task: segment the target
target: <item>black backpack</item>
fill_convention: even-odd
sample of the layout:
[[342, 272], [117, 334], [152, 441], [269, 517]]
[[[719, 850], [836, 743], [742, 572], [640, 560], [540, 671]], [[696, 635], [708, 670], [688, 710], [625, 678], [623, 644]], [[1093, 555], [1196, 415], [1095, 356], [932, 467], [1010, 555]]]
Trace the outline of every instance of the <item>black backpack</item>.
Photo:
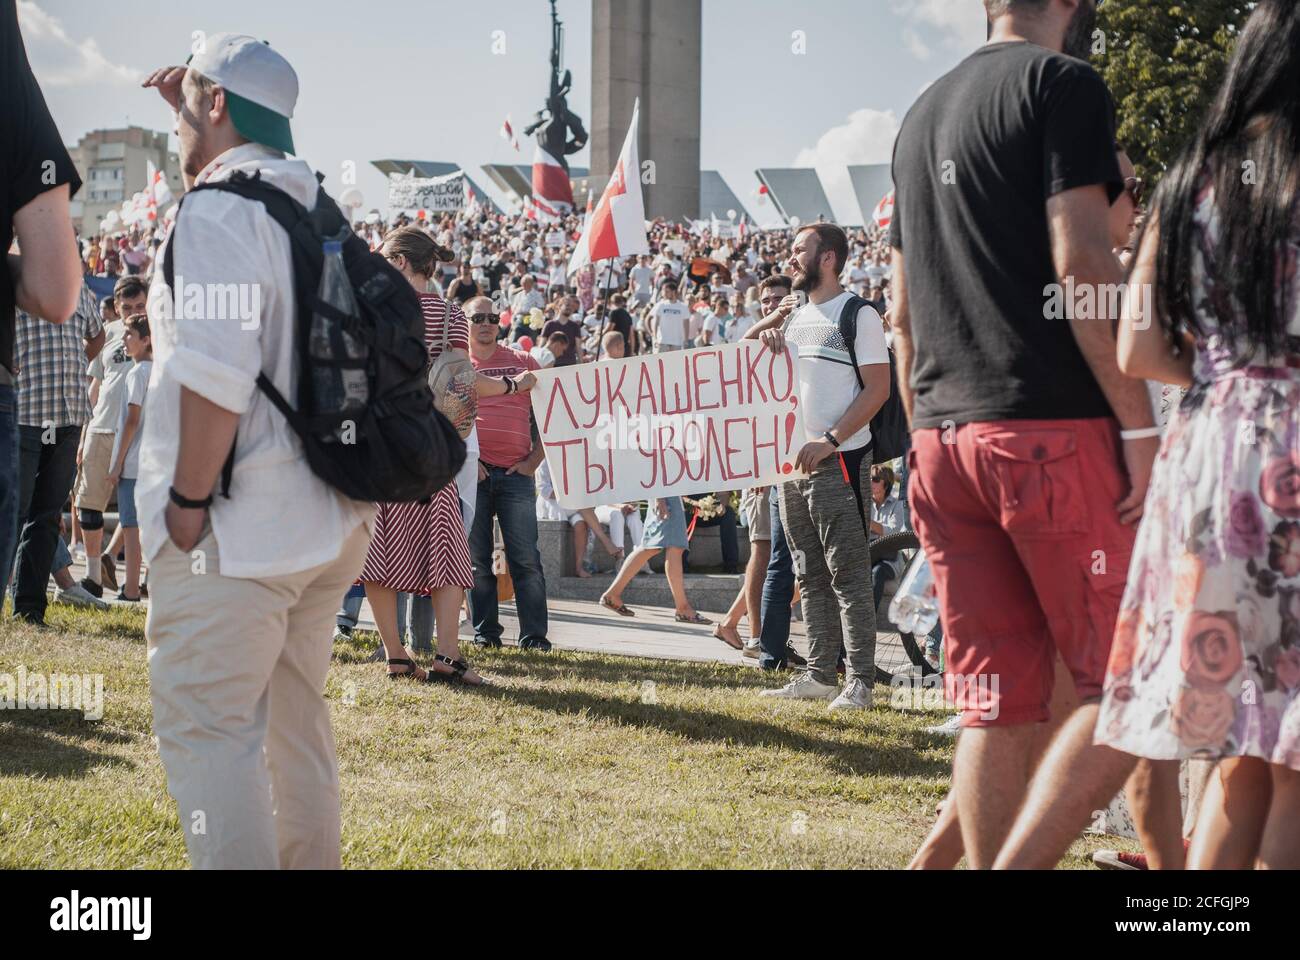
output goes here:
[[[896, 362], [893, 349], [889, 349], [890, 395], [870, 423], [873, 451], [873, 464], [885, 463], [905, 455], [909, 445], [910, 430], [898, 385]], [[851, 294], [839, 317], [839, 331], [848, 351], [851, 364], [860, 388], [864, 388], [855, 351], [858, 313], [862, 307], [870, 305], [869, 301], [856, 295]]]
[[[335, 202], [321, 188], [315, 208], [310, 212], [291, 196], [254, 176], [237, 173], [228, 180], [206, 183], [189, 190], [181, 200], [162, 266], [166, 283], [173, 288], [173, 244], [185, 198], [203, 190], [220, 190], [263, 204], [271, 217], [289, 233], [294, 270], [298, 380], [296, 404], [290, 404], [263, 372], [256, 384], [285, 417], [302, 442], [313, 473], [352, 500], [375, 502], [425, 502], [454, 479], [466, 459], [466, 446], [450, 423], [435, 408], [426, 379], [430, 360], [424, 341], [425, 321], [417, 292], [393, 266], [356, 236]], [[317, 414], [313, 409], [313, 367], [323, 362], [312, 357], [308, 348], [313, 315], [317, 309], [332, 314], [352, 336], [370, 347], [366, 370], [370, 397], [361, 412]], [[360, 316], [345, 316], [317, 300], [324, 258], [323, 241], [344, 235], [342, 254]], [[222, 495], [228, 498], [235, 452], [233, 445], [222, 472]], [[338, 354], [324, 365], [355, 368], [359, 362]], [[351, 442], [340, 442], [337, 432], [347, 425]]]

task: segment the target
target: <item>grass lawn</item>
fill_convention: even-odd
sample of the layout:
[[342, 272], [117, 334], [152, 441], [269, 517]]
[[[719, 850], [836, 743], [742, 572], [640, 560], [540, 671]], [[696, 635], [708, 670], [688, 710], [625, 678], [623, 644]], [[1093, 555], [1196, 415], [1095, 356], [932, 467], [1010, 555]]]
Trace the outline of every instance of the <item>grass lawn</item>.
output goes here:
[[[923, 732], [945, 714], [877, 708], [857, 716], [830, 715], [820, 703], [772, 703], [756, 696], [770, 678], [751, 668], [582, 654], [474, 651], [475, 665], [502, 683], [491, 691], [388, 682], [381, 665], [362, 662], [370, 646], [339, 648], [327, 683], [342, 777], [343, 865], [354, 868], [666, 868], [902, 868], [928, 830], [947, 786], [953, 741]], [[152, 737], [142, 611], [118, 608], [103, 614], [52, 605], [46, 631], [4, 623], [0, 628], [0, 672], [104, 674], [105, 712], [102, 722], [50, 711], [0, 712], [0, 868], [170, 868], [187, 866], [179, 823]], [[1076, 842], [1063, 866], [1081, 867], [1092, 850], [1116, 843], [1090, 838]]]

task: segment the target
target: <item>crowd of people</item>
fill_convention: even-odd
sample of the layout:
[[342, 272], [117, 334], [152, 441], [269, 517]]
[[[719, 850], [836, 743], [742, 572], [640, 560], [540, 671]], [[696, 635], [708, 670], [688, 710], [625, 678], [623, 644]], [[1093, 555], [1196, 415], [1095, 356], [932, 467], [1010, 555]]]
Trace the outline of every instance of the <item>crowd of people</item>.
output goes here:
[[[1145, 855], [1105, 861], [1119, 867], [1300, 867], [1300, 681], [1297, 375], [1300, 364], [1294, 140], [1300, 97], [1288, 83], [1300, 58], [1300, 13], [1286, 0], [1262, 0], [1238, 41], [1223, 91], [1143, 218], [1143, 185], [1116, 139], [1111, 94], [1085, 59], [1095, 0], [987, 0], [991, 41], [925, 91], [907, 115], [895, 146], [895, 212], [888, 230], [808, 223], [775, 230], [656, 221], [647, 225], [649, 253], [566, 271], [583, 216], [547, 221], [474, 207], [451, 215], [370, 217], [350, 228], [418, 298], [428, 363], [460, 365], [455, 423], [468, 452], [462, 470], [431, 499], [359, 503], [320, 479], [274, 395], [293, 396], [301, 358], [292, 243], [268, 209], [220, 186], [254, 176], [310, 209], [321, 188], [289, 132], [299, 79], [280, 53], [245, 36], [217, 35], [183, 67], [163, 67], [145, 80], [178, 115], [185, 211], [123, 232], [75, 239], [67, 205], [81, 184], [26, 65], [12, 0], [2, 3], [6, 126], [28, 123], [3, 190], [2, 246], [18, 243], [0, 283], [0, 584], [13, 580], [13, 616], [43, 624], [52, 575], [56, 601], [102, 606], [124, 559], [119, 603], [151, 598], [147, 633], [155, 734], [182, 822], [203, 809], [209, 829], [185, 838], [195, 866], [333, 867], [339, 864], [338, 772], [323, 689], [333, 641], [353, 635], [362, 596], [370, 600], [388, 676], [402, 682], [488, 684], [460, 650], [462, 610], [480, 647], [502, 646], [498, 577], [509, 570], [522, 649], [550, 651], [547, 577], [591, 575], [585, 553], [603, 549], [619, 567], [598, 605], [612, 615], [635, 617], [623, 594], [661, 551], [678, 622], [702, 625], [766, 669], [792, 671], [767, 697], [824, 701], [833, 712], [873, 706], [878, 608], [903, 561], [869, 554], [873, 539], [915, 527], [938, 588], [946, 695], [961, 713], [950, 793], [914, 867], [1051, 867], [1097, 810], [1122, 791]], [[540, 370], [746, 340], [794, 354], [805, 430], [793, 478], [776, 486], [568, 510], [557, 502], [529, 395]], [[694, 608], [685, 588], [691, 529], [719, 525], [727, 570], [738, 574], [737, 527], [752, 547], [735, 603], [717, 625]], [[259, 322], [179, 314], [167, 262], [198, 287], [243, 284], [263, 292]], [[883, 463], [872, 419], [900, 400], [911, 426], [907, 457]], [[538, 519], [572, 526], [574, 570], [543, 570]], [[1126, 290], [1122, 309], [1051, 311], [1064, 277], [1074, 291]], [[809, 640], [806, 661], [789, 642], [796, 592]], [[116, 501], [119, 531], [104, 544], [105, 514]], [[941, 181], [933, 158], [950, 158], [959, 176]], [[1244, 156], [1263, 167], [1248, 184], [1237, 174]], [[86, 576], [72, 582], [73, 555], [85, 555]], [[1195, 800], [1185, 815], [1179, 763]], [[90, 285], [110, 281], [113, 293], [97, 302]]]

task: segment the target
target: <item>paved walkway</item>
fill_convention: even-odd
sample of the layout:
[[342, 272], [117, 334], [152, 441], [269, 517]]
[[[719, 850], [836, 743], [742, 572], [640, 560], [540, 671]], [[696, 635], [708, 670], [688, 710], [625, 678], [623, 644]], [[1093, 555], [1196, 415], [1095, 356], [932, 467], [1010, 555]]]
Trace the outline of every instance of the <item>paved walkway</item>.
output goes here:
[[[629, 656], [694, 661], [708, 661], [757, 666], [757, 662], [712, 636], [712, 627], [689, 625], [675, 622], [671, 608], [635, 607], [636, 617], [622, 617], [592, 602], [551, 598], [548, 603], [550, 625], [549, 638], [556, 649]], [[905, 657], [896, 633], [884, 631], [878, 633], [877, 663], [901, 670]], [[518, 642], [518, 622], [513, 603], [502, 603], [499, 608], [506, 643]], [[804, 625], [797, 620], [791, 624], [791, 642], [802, 655], [807, 653]], [[358, 625], [361, 629], [374, 630], [375, 626], [369, 603], [364, 601]], [[474, 631], [469, 623], [461, 623], [460, 636], [471, 639]], [[79, 579], [84, 573], [84, 568], [74, 563], [74, 575]], [[742, 621], [741, 636], [748, 636], [748, 626]], [[717, 615], [706, 615], [716, 623], [722, 618]]]

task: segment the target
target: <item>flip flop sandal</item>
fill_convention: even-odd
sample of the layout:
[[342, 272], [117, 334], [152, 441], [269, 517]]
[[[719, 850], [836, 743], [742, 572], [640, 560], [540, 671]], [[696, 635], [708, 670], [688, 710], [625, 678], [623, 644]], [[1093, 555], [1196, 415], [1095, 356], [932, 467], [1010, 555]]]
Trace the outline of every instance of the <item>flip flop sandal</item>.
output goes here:
[[675, 621], [682, 623], [700, 625], [712, 625], [713, 621], [696, 612], [690, 617], [679, 614], [675, 614]]
[[444, 677], [434, 671], [427, 671], [423, 680], [417, 677], [415, 672], [418, 668], [417, 664], [412, 660], [401, 658], [386, 660], [387, 665], [392, 665], [409, 667], [408, 670], [398, 673], [388, 672], [387, 676], [389, 680], [395, 681], [404, 679], [426, 684], [438, 682]]
[[633, 611], [624, 604], [617, 604], [617, 605], [605, 598], [601, 598], [599, 602], [604, 607], [624, 617], [635, 617], [635, 612]]
[[434, 656], [434, 660], [452, 668], [452, 674], [437, 674], [435, 670], [430, 672], [430, 676], [439, 676], [444, 679], [470, 686], [488, 686], [492, 685], [491, 681], [481, 675], [478, 682], [469, 681], [465, 679], [465, 674], [470, 668], [470, 664], [439, 654]]
[[716, 631], [712, 634], [714, 637], [733, 649], [740, 650], [744, 650], [744, 642], [738, 639], [734, 642]]

